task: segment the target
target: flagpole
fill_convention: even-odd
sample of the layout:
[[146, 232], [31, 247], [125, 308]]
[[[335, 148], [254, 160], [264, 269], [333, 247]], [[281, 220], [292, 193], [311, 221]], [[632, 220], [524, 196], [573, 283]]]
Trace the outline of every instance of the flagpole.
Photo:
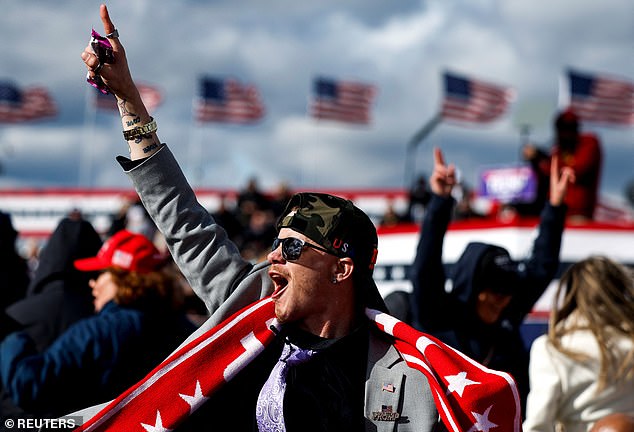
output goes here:
[[560, 73], [558, 79], [558, 109], [563, 110], [567, 108], [570, 104], [570, 93], [567, 79], [562, 72]]
[[407, 145], [405, 162], [404, 179], [406, 189], [409, 190], [413, 183], [415, 172], [415, 151], [420, 143], [427, 137], [442, 120], [442, 116], [440, 112], [438, 112], [424, 125], [414, 134]]

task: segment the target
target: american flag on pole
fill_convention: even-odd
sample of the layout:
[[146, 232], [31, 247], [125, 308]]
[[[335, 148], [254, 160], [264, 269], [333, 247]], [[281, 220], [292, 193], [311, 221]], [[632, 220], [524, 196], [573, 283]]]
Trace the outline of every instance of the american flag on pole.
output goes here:
[[[143, 102], [149, 112], [152, 113], [162, 103], [163, 99], [162, 92], [156, 87], [152, 85], [140, 83], [137, 86]], [[114, 95], [110, 93], [104, 94], [99, 91], [94, 91], [95, 97], [94, 102], [96, 107], [103, 110], [108, 111], [118, 112], [118, 108], [116, 103], [116, 99]]]
[[569, 106], [579, 117], [583, 121], [619, 125], [634, 125], [634, 82], [611, 77], [568, 70], [569, 92]]
[[51, 117], [57, 115], [57, 106], [46, 89], [38, 86], [26, 88], [22, 90], [17, 86], [10, 82], [4, 81], [0, 81], [0, 122], [9, 123], [15, 123]]
[[265, 109], [257, 89], [254, 85], [244, 85], [232, 78], [221, 78], [203, 77], [200, 81], [200, 91], [198, 96], [194, 101], [194, 111], [197, 122], [217, 122], [247, 124], [256, 122], [264, 117]]
[[441, 110], [442, 119], [452, 120], [475, 123], [486, 123], [494, 121], [504, 114], [515, 97], [515, 91], [511, 88], [493, 84], [446, 72], [444, 76], [445, 94]]
[[371, 123], [371, 109], [374, 98], [377, 92], [376, 87], [370, 84], [348, 81], [339, 81], [322, 77], [314, 79], [313, 88], [313, 98], [309, 106], [310, 114], [313, 118], [332, 120], [349, 123], [366, 124]]

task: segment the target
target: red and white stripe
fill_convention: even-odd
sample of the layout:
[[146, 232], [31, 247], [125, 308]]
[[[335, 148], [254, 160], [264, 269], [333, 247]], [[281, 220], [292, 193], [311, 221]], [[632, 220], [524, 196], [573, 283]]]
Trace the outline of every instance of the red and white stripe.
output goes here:
[[377, 92], [376, 87], [372, 85], [347, 81], [336, 81], [336, 97], [330, 97], [322, 95], [316, 95], [309, 105], [310, 116], [317, 119], [333, 120], [351, 123], [367, 124], [371, 122], [371, 107]]
[[515, 98], [515, 93], [512, 89], [485, 83], [480, 81], [470, 80], [470, 94], [467, 98], [460, 95], [447, 94], [442, 104], [441, 113], [443, 119], [463, 121], [477, 123], [487, 123], [496, 119], [506, 112], [510, 103]]
[[630, 125], [634, 124], [634, 85], [633, 83], [602, 77], [596, 77], [593, 81], [591, 92], [589, 95], [571, 93], [571, 107], [578, 115], [582, 120], [600, 123]]
[[19, 104], [7, 103], [0, 103], [0, 122], [15, 123], [55, 116], [58, 112], [56, 104], [46, 89], [42, 87], [33, 87], [25, 90], [21, 93], [21, 100]]
[[194, 109], [196, 120], [201, 122], [252, 123], [264, 117], [265, 113], [265, 109], [257, 89], [254, 85], [243, 85], [232, 79], [225, 80], [225, 98], [221, 100], [198, 98], [194, 103]]

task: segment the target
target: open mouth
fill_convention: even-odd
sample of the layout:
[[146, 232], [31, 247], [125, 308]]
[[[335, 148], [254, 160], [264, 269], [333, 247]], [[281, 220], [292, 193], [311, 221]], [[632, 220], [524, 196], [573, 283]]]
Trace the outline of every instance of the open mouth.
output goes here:
[[274, 284], [274, 291], [272, 295], [272, 299], [276, 299], [280, 297], [288, 286], [288, 281], [285, 277], [280, 274], [276, 272], [269, 272], [269, 276]]

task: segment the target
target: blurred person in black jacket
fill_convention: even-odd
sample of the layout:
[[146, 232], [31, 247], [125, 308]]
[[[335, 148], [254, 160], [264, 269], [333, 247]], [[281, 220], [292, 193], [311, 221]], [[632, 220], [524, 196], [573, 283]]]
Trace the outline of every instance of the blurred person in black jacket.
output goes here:
[[28, 296], [6, 308], [6, 313], [23, 327], [35, 343], [38, 351], [42, 351], [73, 323], [95, 313], [88, 282], [96, 274], [78, 271], [72, 263], [77, 259], [94, 256], [102, 245], [102, 240], [90, 222], [80, 218], [67, 217], [62, 219], [40, 252], [39, 263], [28, 289]]
[[30, 279], [29, 272], [29, 267], [25, 258], [20, 255], [17, 250], [16, 244], [18, 233], [14, 228], [10, 214], [0, 211], [0, 310], [4, 310], [9, 305], [25, 296]]

